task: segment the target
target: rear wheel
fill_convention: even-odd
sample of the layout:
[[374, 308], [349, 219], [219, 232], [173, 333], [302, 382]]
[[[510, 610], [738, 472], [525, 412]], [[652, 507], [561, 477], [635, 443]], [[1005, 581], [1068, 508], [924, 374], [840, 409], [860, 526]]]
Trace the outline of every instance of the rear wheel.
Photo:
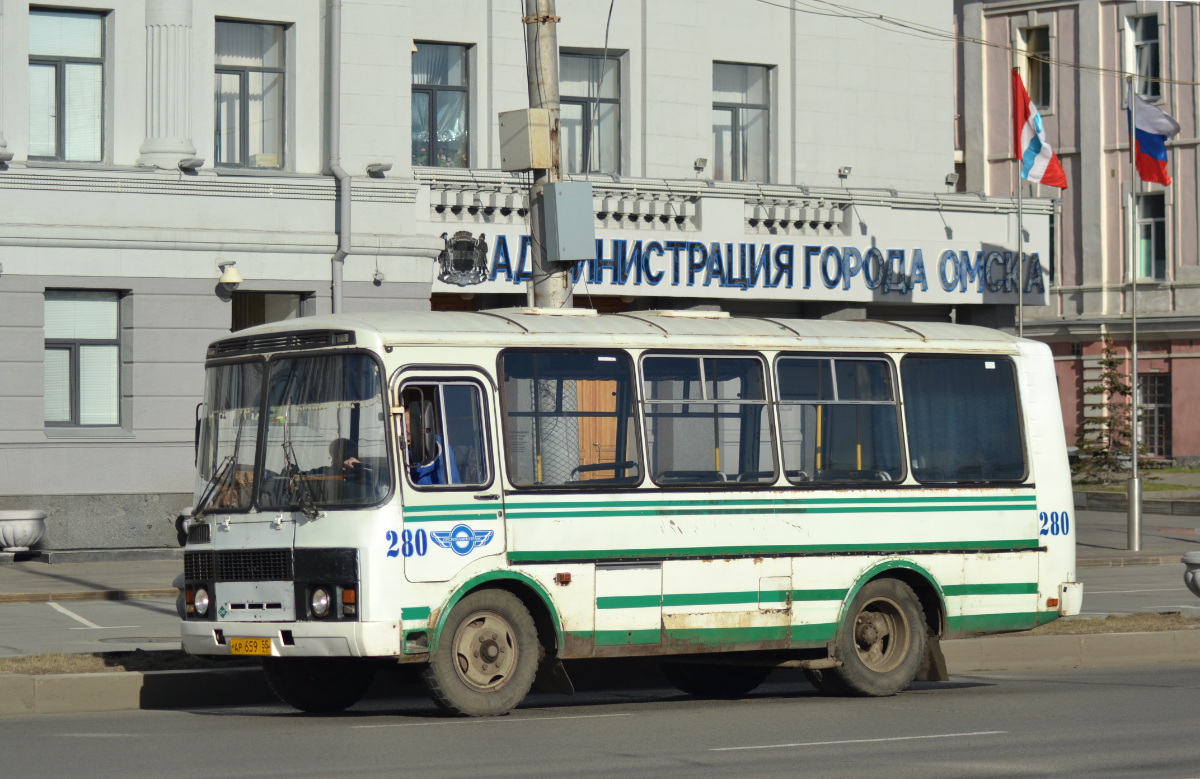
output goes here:
[[827, 674], [836, 679], [827, 683], [829, 693], [842, 685], [846, 694], [865, 696], [890, 696], [900, 691], [913, 681], [920, 667], [926, 649], [926, 626], [920, 603], [911, 588], [898, 580], [885, 578], [869, 582], [856, 594], [835, 638], [834, 655], [843, 664], [835, 669], [821, 671], [822, 676]]
[[843, 696], [849, 694], [849, 690], [835, 669], [803, 669], [805, 679], [822, 695], [831, 696]]
[[690, 695], [707, 698], [739, 698], [751, 692], [764, 681], [772, 669], [765, 666], [746, 666], [715, 664], [678, 663], [663, 663], [661, 666], [663, 673], [671, 684], [681, 691]]
[[343, 658], [263, 658], [263, 669], [266, 680], [273, 692], [284, 702], [302, 711], [322, 714], [339, 712], [353, 705], [365, 694], [374, 677], [375, 667], [368, 661]]
[[429, 662], [423, 673], [423, 679], [431, 697], [441, 708], [456, 714], [472, 716], [493, 716], [506, 713], [522, 701], [532, 686], [539, 663], [539, 647], [535, 625], [529, 611], [516, 596], [506, 591], [493, 589], [480, 591], [467, 595], [450, 612], [436, 650], [430, 653]]

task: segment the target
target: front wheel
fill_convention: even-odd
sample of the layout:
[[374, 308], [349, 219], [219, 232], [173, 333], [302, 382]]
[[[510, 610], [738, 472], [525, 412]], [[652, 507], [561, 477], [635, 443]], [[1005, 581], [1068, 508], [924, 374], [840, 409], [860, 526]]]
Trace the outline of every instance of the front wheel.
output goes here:
[[374, 678], [375, 666], [368, 661], [343, 658], [273, 658], [263, 659], [264, 676], [272, 691], [284, 702], [304, 712], [324, 714], [339, 712], [356, 703], [366, 692]]
[[920, 667], [926, 648], [926, 625], [919, 601], [911, 588], [899, 580], [885, 578], [868, 582], [855, 596], [838, 631], [835, 641], [834, 654], [842, 663], [840, 667], [821, 672], [835, 677], [819, 690], [826, 692], [841, 692], [861, 696], [888, 696], [896, 694], [913, 681]]
[[505, 590], [481, 590], [466, 596], [450, 611], [436, 649], [431, 654], [422, 676], [430, 696], [439, 707], [456, 714], [471, 716], [493, 716], [506, 713], [522, 701], [533, 685], [539, 661], [539, 646], [534, 622], [528, 610], [516, 596]]
[[690, 695], [706, 698], [720, 698], [729, 699], [742, 697], [758, 687], [766, 678], [772, 669], [766, 666], [747, 666], [712, 664], [678, 663], [662, 663], [661, 668], [664, 675], [671, 684], [681, 691]]

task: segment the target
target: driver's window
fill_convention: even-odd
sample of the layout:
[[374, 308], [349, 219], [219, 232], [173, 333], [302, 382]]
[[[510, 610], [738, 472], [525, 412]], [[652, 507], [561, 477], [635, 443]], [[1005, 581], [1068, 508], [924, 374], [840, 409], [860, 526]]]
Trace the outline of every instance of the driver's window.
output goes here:
[[471, 382], [433, 381], [405, 384], [401, 389], [401, 404], [404, 416], [403, 445], [405, 468], [410, 483], [419, 487], [442, 488], [482, 487], [490, 483], [491, 477], [489, 465], [483, 397], [479, 386]]

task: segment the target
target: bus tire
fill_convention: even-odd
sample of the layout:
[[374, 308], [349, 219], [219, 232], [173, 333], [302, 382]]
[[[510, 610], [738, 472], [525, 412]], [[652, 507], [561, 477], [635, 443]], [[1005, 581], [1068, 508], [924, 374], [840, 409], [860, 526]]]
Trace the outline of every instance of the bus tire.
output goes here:
[[534, 682], [539, 662], [539, 646], [534, 621], [525, 605], [513, 594], [503, 590], [489, 589], [471, 593], [458, 602], [449, 614], [436, 649], [430, 655], [422, 676], [430, 697], [439, 707], [454, 714], [470, 716], [494, 716], [507, 713], [524, 699]]
[[829, 696], [844, 696], [850, 694], [849, 690], [836, 669], [827, 669], [803, 669], [803, 675], [808, 682], [820, 695]]
[[364, 695], [374, 678], [375, 666], [367, 661], [348, 658], [272, 658], [263, 658], [263, 672], [269, 687], [285, 703], [307, 713], [326, 714], [339, 712], [353, 705]]
[[831, 684], [831, 691], [839, 685], [845, 687], [845, 694], [860, 696], [889, 696], [898, 693], [910, 684], [916, 676], [925, 654], [927, 628], [919, 601], [910, 587], [897, 579], [883, 578], [866, 583], [853, 599], [835, 638], [834, 655], [843, 664], [827, 673], [838, 680]]
[[696, 697], [726, 699], [740, 698], [757, 688], [766, 678], [772, 669], [768, 666], [683, 663], [668, 663], [661, 663], [662, 672], [669, 682], [682, 692]]

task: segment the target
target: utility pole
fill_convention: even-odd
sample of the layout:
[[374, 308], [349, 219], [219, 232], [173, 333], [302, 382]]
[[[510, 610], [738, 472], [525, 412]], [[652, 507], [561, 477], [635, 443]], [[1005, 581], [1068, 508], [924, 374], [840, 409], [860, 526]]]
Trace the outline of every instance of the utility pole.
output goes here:
[[533, 170], [534, 179], [529, 194], [533, 268], [529, 291], [529, 304], [539, 308], [567, 308], [573, 304], [568, 270], [559, 262], [551, 263], [547, 256], [545, 214], [543, 195], [544, 186], [561, 180], [559, 133], [560, 129], [559, 71], [556, 25], [560, 21], [555, 12], [555, 0], [524, 0], [524, 11], [529, 107], [546, 109], [549, 115], [551, 154], [551, 168]]

